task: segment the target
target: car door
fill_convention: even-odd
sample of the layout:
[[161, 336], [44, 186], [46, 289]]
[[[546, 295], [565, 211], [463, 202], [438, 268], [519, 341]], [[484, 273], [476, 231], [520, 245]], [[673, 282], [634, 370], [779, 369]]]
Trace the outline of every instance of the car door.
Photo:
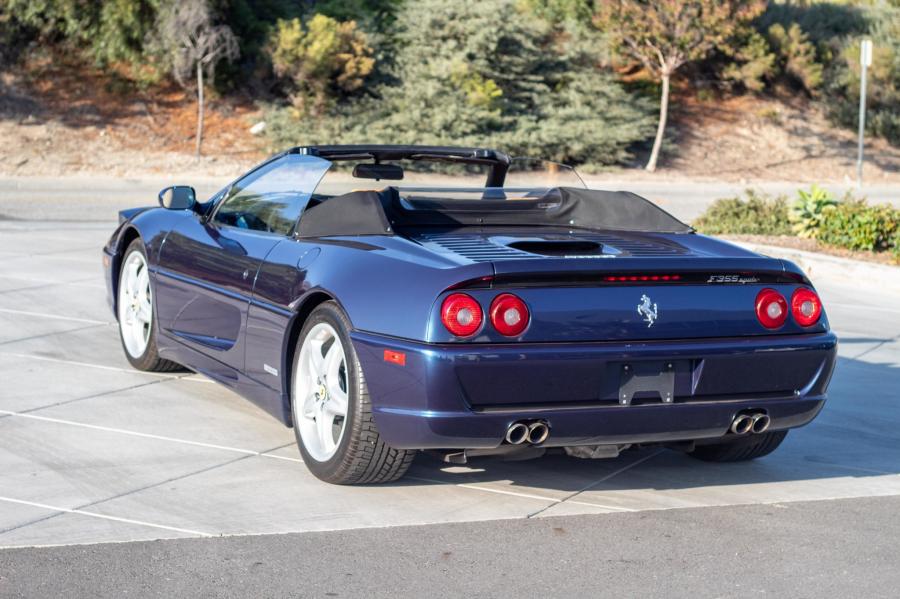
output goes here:
[[[272, 249], [290, 235], [318, 180], [331, 164], [313, 156], [286, 154], [264, 164], [231, 185], [207, 216], [199, 215], [185, 220], [168, 235], [161, 249], [157, 273], [157, 317], [161, 330], [190, 347], [211, 357], [233, 370], [242, 371], [244, 366], [244, 334], [253, 285], [261, 264]], [[212, 373], [227, 378], [228, 370]]]

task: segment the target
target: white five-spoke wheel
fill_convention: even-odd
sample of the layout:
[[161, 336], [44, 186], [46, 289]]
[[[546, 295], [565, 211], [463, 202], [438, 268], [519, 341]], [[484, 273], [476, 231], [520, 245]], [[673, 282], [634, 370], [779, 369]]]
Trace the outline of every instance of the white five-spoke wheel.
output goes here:
[[301, 456], [310, 472], [323, 481], [338, 484], [378, 483], [396, 480], [407, 471], [415, 455], [416, 451], [392, 448], [383, 441], [375, 421], [367, 384], [350, 336], [351, 324], [343, 310], [333, 301], [325, 301], [314, 308], [305, 320], [297, 340], [292, 360], [291, 397], [291, 414]]
[[181, 369], [180, 365], [159, 356], [154, 318], [152, 289], [147, 257], [142, 241], [138, 238], [131, 241], [124, 252], [119, 273], [117, 296], [117, 313], [121, 340], [128, 361], [138, 370], [158, 372], [168, 372]]
[[322, 462], [329, 460], [336, 452], [346, 428], [348, 405], [348, 379], [345, 353], [339, 337], [333, 327], [327, 323], [319, 323], [309, 330], [301, 347], [294, 392], [300, 412], [297, 419], [301, 439], [308, 453], [316, 460]]
[[152, 323], [152, 299], [149, 274], [146, 260], [140, 249], [134, 249], [126, 257], [123, 263], [118, 291], [118, 308], [119, 324], [124, 347], [131, 357], [137, 359], [145, 354], [150, 338]]

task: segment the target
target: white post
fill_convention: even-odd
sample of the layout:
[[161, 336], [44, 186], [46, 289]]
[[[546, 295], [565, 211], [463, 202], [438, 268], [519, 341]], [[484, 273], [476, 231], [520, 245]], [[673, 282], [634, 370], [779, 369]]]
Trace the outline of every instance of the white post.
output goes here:
[[862, 180], [865, 119], [866, 95], [867, 73], [867, 68], [871, 65], [872, 59], [872, 44], [871, 40], [865, 39], [861, 41], [860, 56], [861, 71], [860, 88], [859, 122], [858, 141], [857, 176], [857, 188], [862, 189]]

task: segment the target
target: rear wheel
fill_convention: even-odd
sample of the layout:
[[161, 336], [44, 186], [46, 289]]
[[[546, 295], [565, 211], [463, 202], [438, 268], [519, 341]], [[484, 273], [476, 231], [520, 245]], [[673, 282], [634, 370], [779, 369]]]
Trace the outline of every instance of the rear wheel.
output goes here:
[[120, 337], [127, 359], [136, 369], [144, 371], [165, 372], [180, 370], [182, 367], [176, 363], [160, 358], [158, 353], [154, 320], [153, 297], [145, 248], [142, 242], [139, 238], [132, 241], [126, 249], [119, 273], [117, 299], [117, 312]]
[[729, 442], [702, 445], [698, 445], [689, 455], [697, 459], [712, 462], [734, 462], [751, 460], [765, 456], [777, 449], [787, 435], [787, 431], [773, 431], [754, 435]]
[[309, 470], [321, 480], [336, 484], [378, 483], [394, 481], [403, 476], [411, 464], [416, 452], [391, 448], [380, 437], [373, 416], [367, 386], [349, 337], [350, 322], [334, 302], [324, 302], [312, 312], [303, 327], [294, 356], [292, 384], [292, 416], [295, 434], [301, 454]]

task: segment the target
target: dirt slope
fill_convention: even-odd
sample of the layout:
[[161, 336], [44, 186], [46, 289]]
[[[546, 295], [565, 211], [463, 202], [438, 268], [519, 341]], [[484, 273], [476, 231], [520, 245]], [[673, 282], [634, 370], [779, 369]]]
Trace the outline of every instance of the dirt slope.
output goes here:
[[[193, 96], [174, 86], [151, 92], [143, 91], [113, 73], [100, 71], [58, 58], [33, 60], [16, 72], [0, 73], [0, 177], [82, 175], [98, 174], [137, 177], [149, 175], [235, 176], [267, 155], [266, 141], [248, 131], [262, 116], [251, 100], [212, 99], [207, 111], [204, 158], [193, 157], [196, 106]], [[675, 98], [669, 139], [675, 142], [664, 154], [659, 171], [652, 175], [640, 169], [615, 169], [609, 174], [626, 179], [678, 179], [730, 181], [750, 184], [754, 181], [829, 182], [840, 183], [855, 179], [855, 133], [832, 127], [820, 111], [804, 99], [770, 100], [746, 96], [721, 100], [698, 101], [692, 98]], [[866, 183], [900, 183], [900, 150], [880, 140], [870, 140], [865, 169]]]

